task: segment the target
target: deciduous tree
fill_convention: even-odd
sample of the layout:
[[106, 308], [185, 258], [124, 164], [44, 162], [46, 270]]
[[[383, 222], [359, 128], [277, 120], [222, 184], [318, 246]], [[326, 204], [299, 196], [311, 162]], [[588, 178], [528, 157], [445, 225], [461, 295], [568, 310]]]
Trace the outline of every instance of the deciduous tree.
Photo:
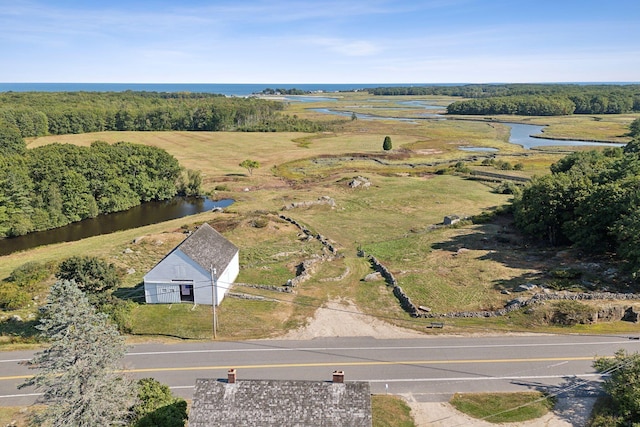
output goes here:
[[260, 163], [258, 161], [246, 159], [239, 164], [239, 166], [244, 168], [248, 170], [249, 174], [252, 175], [253, 170], [258, 168], [260, 167]]
[[614, 358], [599, 358], [594, 361], [593, 366], [600, 373], [605, 374], [602, 386], [606, 393], [611, 397], [613, 405], [608, 410], [613, 417], [617, 418], [617, 423], [610, 425], [636, 425], [640, 420], [640, 354], [636, 353], [630, 354], [623, 350], [618, 350], [615, 354]]

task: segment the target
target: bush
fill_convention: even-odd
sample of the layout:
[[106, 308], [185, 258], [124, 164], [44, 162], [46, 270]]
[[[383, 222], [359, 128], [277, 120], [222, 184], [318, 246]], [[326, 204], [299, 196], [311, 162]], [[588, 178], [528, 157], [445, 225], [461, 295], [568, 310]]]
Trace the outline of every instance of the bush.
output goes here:
[[17, 310], [26, 307], [31, 301], [31, 296], [15, 284], [13, 283], [4, 283], [0, 285], [0, 306], [5, 310]]
[[13, 283], [22, 288], [29, 288], [49, 277], [53, 272], [53, 264], [46, 264], [34, 261], [23, 264], [12, 271], [7, 279], [8, 281]]
[[457, 162], [454, 167], [456, 172], [463, 173], [470, 173], [471, 171], [469, 167], [463, 162]]
[[135, 302], [128, 300], [122, 300], [114, 297], [110, 297], [105, 301], [101, 301], [97, 303], [99, 311], [108, 314], [113, 322], [117, 327], [119, 332], [123, 334], [128, 334], [132, 333], [133, 327], [132, 311], [136, 306]]
[[586, 324], [591, 322], [593, 313], [594, 310], [588, 305], [575, 301], [561, 301], [553, 305], [552, 311], [549, 319], [552, 324], [564, 326], [572, 326], [578, 324]]
[[519, 186], [513, 182], [507, 181], [506, 182], [502, 182], [497, 188], [496, 186], [495, 192], [498, 194], [511, 194], [515, 195], [520, 194], [521, 190]]
[[90, 293], [101, 293], [120, 285], [121, 281], [116, 267], [102, 259], [95, 257], [86, 256], [82, 257], [78, 256], [74, 256], [63, 261], [60, 265], [55, 277], [61, 280], [75, 281], [77, 285], [82, 291]]
[[504, 161], [505, 162], [500, 162], [499, 167], [499, 169], [504, 170], [512, 170], [513, 168], [511, 164], [511, 163]]
[[174, 397], [167, 385], [163, 384], [152, 378], [143, 378], [138, 381], [138, 402], [132, 409], [134, 417], [134, 421], [133, 425], [137, 427], [183, 427], [187, 418], [187, 404], [183, 399]]
[[269, 222], [269, 219], [264, 217], [254, 219], [252, 223], [253, 227], [258, 228], [263, 228], [267, 226]]

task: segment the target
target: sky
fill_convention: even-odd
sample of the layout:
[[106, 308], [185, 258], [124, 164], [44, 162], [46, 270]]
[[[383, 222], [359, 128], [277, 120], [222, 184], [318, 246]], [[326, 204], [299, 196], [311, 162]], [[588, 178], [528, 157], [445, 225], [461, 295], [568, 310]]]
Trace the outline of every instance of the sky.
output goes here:
[[98, 1], [76, 0], [0, 0], [0, 82], [159, 83], [403, 83], [640, 82], [640, 0], [300, 0], [120, 0]]

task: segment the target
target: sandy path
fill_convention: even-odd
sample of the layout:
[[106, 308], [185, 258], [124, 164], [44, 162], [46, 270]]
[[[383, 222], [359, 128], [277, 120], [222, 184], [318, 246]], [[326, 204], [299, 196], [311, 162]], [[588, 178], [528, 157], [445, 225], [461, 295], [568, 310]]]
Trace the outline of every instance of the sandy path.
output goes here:
[[[315, 312], [314, 317], [309, 319], [304, 327], [291, 331], [277, 339], [305, 340], [322, 337], [342, 337], [369, 336], [380, 339], [401, 338], [426, 338], [428, 335], [394, 326], [376, 318], [362, 314], [352, 301], [335, 300], [326, 304]], [[450, 404], [439, 402], [416, 402], [412, 395], [400, 396], [408, 403], [412, 410], [412, 414], [418, 427], [453, 427], [457, 426], [472, 427], [489, 427], [498, 425], [468, 417], [454, 409]], [[499, 426], [516, 427], [575, 427], [584, 426], [596, 398], [582, 398], [578, 402], [568, 398], [561, 398], [556, 406], [556, 410], [538, 419], [525, 422], [503, 424]]]

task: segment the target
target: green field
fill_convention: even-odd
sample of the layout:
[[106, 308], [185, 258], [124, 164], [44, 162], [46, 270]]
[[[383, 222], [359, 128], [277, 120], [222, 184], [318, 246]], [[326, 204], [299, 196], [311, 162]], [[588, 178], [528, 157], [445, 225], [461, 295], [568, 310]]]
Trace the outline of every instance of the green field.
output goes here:
[[[387, 285], [361, 281], [372, 270], [366, 260], [355, 255], [358, 246], [382, 261], [395, 275], [412, 300], [437, 312], [497, 309], [512, 297], [501, 293], [525, 281], [539, 279], [553, 266], [554, 258], [534, 248], [527, 248], [509, 221], [478, 224], [466, 221], [455, 227], [441, 227], [445, 215], [472, 217], [508, 204], [511, 196], [494, 192], [498, 184], [470, 179], [466, 173], [454, 173], [456, 163], [472, 169], [527, 177], [547, 173], [549, 165], [563, 156], [563, 152], [526, 150], [508, 143], [507, 126], [477, 116], [475, 120], [422, 120], [411, 123], [389, 120], [341, 120], [331, 132], [317, 134], [289, 133], [179, 132], [114, 132], [43, 137], [28, 141], [29, 149], [54, 142], [87, 145], [96, 140], [111, 142], [126, 141], [161, 147], [176, 157], [184, 167], [202, 171], [205, 192], [215, 198], [233, 198], [237, 202], [223, 213], [204, 213], [186, 218], [73, 242], [47, 246], [0, 258], [0, 279], [6, 278], [13, 269], [28, 261], [57, 262], [74, 255], [97, 255], [128, 271], [118, 295], [140, 304], [142, 300], [141, 283], [143, 275], [184, 237], [181, 228], [208, 221], [240, 248], [241, 268], [239, 282], [279, 286], [292, 277], [299, 262], [321, 252], [319, 242], [302, 240], [296, 228], [276, 218], [285, 205], [328, 197], [335, 199], [335, 207], [320, 205], [289, 210], [284, 213], [333, 241], [342, 257], [319, 265], [314, 276], [291, 295], [247, 288], [238, 291], [266, 297], [265, 301], [226, 299], [220, 309], [221, 338], [234, 339], [274, 336], [304, 323], [327, 299], [346, 298], [354, 301], [363, 312], [383, 317], [399, 325], [424, 330], [427, 319], [413, 319], [400, 308]], [[192, 312], [189, 307], [152, 307], [139, 304], [132, 313], [132, 333], [144, 339], [151, 336], [208, 339], [211, 334], [210, 312], [201, 307]], [[562, 137], [624, 141], [625, 127], [634, 119], [633, 115], [610, 117], [508, 118], [512, 121], [550, 124], [547, 133]], [[390, 110], [398, 98], [382, 97], [373, 107], [368, 94], [342, 94], [338, 102], [312, 105], [379, 115], [392, 113], [398, 117], [415, 117], [417, 109]], [[469, 330], [480, 326], [504, 330], [535, 327], [516, 317], [503, 319], [456, 321], [456, 330]], [[305, 109], [310, 104], [292, 103], [286, 112], [300, 117], [337, 120]], [[490, 157], [512, 164], [522, 163], [522, 170], [505, 172], [481, 162]], [[4, 320], [14, 314], [31, 319], [44, 298], [44, 294], [27, 309], [2, 314]], [[470, 153], [457, 149], [463, 145], [499, 148], [498, 154]], [[238, 164], [245, 159], [259, 160], [261, 166], [250, 175]], [[371, 181], [369, 188], [350, 188], [349, 182], [359, 175]], [[382, 141], [387, 134], [393, 139], [393, 151], [382, 152]], [[186, 315], [192, 320], [189, 329], [172, 327]], [[450, 98], [420, 98], [444, 106]], [[5, 326], [5, 342], [19, 342]], [[322, 280], [341, 276], [344, 271], [350, 272], [337, 281]]]

